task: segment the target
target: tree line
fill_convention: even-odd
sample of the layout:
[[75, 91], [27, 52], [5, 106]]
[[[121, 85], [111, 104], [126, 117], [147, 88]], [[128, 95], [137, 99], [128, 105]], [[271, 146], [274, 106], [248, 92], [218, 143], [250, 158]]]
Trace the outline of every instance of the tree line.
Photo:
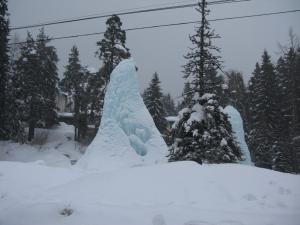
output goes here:
[[[207, 17], [210, 13], [206, 0], [201, 0], [196, 9], [201, 17], [201, 23], [195, 29], [195, 34], [189, 36], [192, 45], [185, 57], [186, 64], [183, 66], [185, 83], [180, 102], [175, 103], [170, 94], [164, 94], [161, 89], [158, 73], [154, 73], [149, 85], [142, 94], [145, 103], [158, 129], [161, 133], [169, 147], [169, 161], [192, 160], [201, 163], [230, 163], [244, 160], [227, 116], [221, 108], [231, 104], [239, 111], [244, 121], [244, 128], [246, 132], [246, 139], [251, 152], [252, 160], [256, 166], [285, 172], [300, 173], [300, 47], [294, 34], [290, 34], [291, 44], [283, 49], [277, 63], [273, 63], [269, 54], [265, 49], [260, 61], [256, 65], [247, 87], [244, 82], [242, 73], [234, 70], [224, 73], [222, 69], [222, 61], [219, 48], [213, 44], [213, 40], [221, 37], [211, 28]], [[88, 121], [99, 127], [101, 121], [105, 92], [111, 72], [122, 59], [130, 57], [130, 53], [126, 45], [126, 33], [122, 28], [122, 22], [116, 14], [106, 21], [106, 30], [103, 38], [97, 43], [98, 49], [96, 53], [102, 63], [98, 72], [92, 73], [79, 62], [79, 51], [76, 45], [72, 47], [62, 80], [58, 78], [57, 66], [58, 59], [55, 47], [50, 45], [50, 39], [42, 28], [35, 39], [29, 32], [25, 44], [9, 47], [9, 31], [6, 0], [0, 0], [0, 61], [1, 65], [0, 70], [1, 81], [0, 86], [0, 139], [10, 139], [22, 142], [26, 140], [31, 141], [34, 137], [34, 128], [39, 127], [49, 128], [57, 123], [56, 95], [59, 89], [71, 97], [74, 108], [75, 139], [79, 140], [85, 137]], [[176, 116], [176, 121], [172, 124], [166, 120], [166, 116]], [[25, 126], [29, 129], [27, 138], [24, 131]]]

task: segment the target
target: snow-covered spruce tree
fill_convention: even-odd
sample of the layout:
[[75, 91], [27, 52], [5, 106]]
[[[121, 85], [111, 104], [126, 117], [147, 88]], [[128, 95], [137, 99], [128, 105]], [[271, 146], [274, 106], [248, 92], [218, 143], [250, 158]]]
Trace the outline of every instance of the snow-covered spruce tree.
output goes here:
[[278, 142], [280, 147], [276, 148], [273, 159], [273, 169], [284, 172], [294, 172], [299, 173], [300, 156], [299, 141], [297, 145], [297, 139], [300, 135], [300, 109], [300, 80], [299, 76], [300, 70], [300, 58], [299, 45], [296, 44], [295, 37], [291, 31], [290, 34], [290, 45], [277, 62], [277, 78], [279, 86], [278, 92], [279, 94], [278, 102], [280, 110], [278, 114], [277, 125], [277, 132], [279, 137]]
[[43, 122], [45, 127], [48, 128], [53, 125], [58, 123], [58, 120], [56, 110], [56, 99], [58, 80], [59, 82], [57, 65], [58, 59], [55, 47], [48, 45], [50, 41], [48, 36], [46, 36], [43, 27], [37, 36], [35, 44], [36, 52], [38, 59], [39, 65], [36, 69], [38, 70], [39, 74], [41, 88], [42, 104], [42, 111], [41, 118]]
[[8, 127], [6, 123], [7, 118], [6, 117], [7, 112], [6, 109], [6, 99], [7, 101], [6, 94], [7, 88], [8, 74], [9, 70], [8, 67], [9, 63], [8, 50], [9, 52], [8, 44], [9, 26], [7, 10], [8, 10], [7, 5], [7, 0], [0, 0], [0, 139], [5, 139], [9, 138], [9, 134]]
[[175, 123], [173, 132], [174, 136], [174, 142], [170, 149], [169, 161], [190, 160], [200, 163], [224, 163], [235, 162], [239, 160], [241, 156], [239, 147], [233, 137], [231, 126], [226, 115], [222, 111], [217, 94], [218, 84], [212, 79], [217, 76], [213, 75], [221, 65], [220, 58], [212, 53], [219, 52], [219, 48], [212, 45], [212, 39], [218, 37], [210, 27], [207, 18], [209, 12], [206, 1], [202, 0], [199, 4], [197, 10], [201, 15], [201, 23], [199, 28], [197, 28], [195, 35], [190, 36], [190, 40], [194, 46], [186, 56], [187, 63], [184, 67], [185, 71], [185, 77], [191, 81], [191, 87], [193, 95], [192, 101], [187, 108], [182, 109], [179, 113], [179, 121]]
[[209, 93], [214, 94], [217, 96], [219, 104], [222, 106], [225, 106], [226, 104], [226, 98], [224, 86], [225, 82], [223, 76], [219, 75], [217, 71], [218, 68], [220, 68], [220, 66], [215, 67], [214, 64], [209, 64], [205, 70], [205, 76], [204, 85], [205, 93]]
[[98, 102], [93, 104], [96, 106], [94, 115], [96, 116], [95, 120], [100, 124], [102, 114], [102, 110], [103, 106], [106, 87], [109, 81], [110, 75], [113, 70], [118, 64], [122, 59], [130, 57], [129, 49], [125, 47], [126, 41], [126, 34], [125, 30], [122, 30], [122, 23], [120, 19], [117, 15], [112, 15], [106, 22], [107, 27], [104, 34], [104, 38], [100, 41], [96, 43], [99, 48], [96, 53], [99, 57], [103, 64], [94, 80], [94, 82], [102, 86], [94, 86], [95, 90], [92, 90], [93, 93], [97, 95]]
[[153, 119], [156, 126], [162, 135], [166, 133], [167, 126], [167, 122], [165, 118], [165, 111], [162, 99], [164, 97], [163, 96], [160, 85], [160, 81], [157, 73], [155, 72], [152, 79], [151, 80], [149, 86], [146, 90], [143, 95], [144, 99], [144, 102], [149, 112]]
[[163, 100], [163, 104], [165, 111], [165, 116], [172, 116], [176, 115], [176, 110], [174, 101], [169, 93], [164, 95], [163, 94], [162, 102]]
[[268, 168], [272, 169], [272, 155], [275, 149], [279, 147], [278, 144], [277, 139], [279, 135], [276, 131], [277, 121], [277, 115], [279, 111], [277, 103], [278, 93], [278, 86], [275, 73], [274, 66], [271, 62], [269, 54], [265, 50], [262, 56], [262, 62], [260, 66], [257, 64], [249, 84], [249, 103], [250, 105], [249, 110], [250, 115], [249, 119], [250, 125], [249, 142], [251, 150], [254, 154], [255, 165], [259, 167]]
[[[62, 91], [67, 92], [69, 96], [73, 99], [74, 103], [74, 112], [75, 140], [79, 140], [83, 136], [85, 128], [81, 125], [84, 123], [82, 114], [86, 115], [87, 107], [86, 103], [87, 99], [85, 98], [86, 94], [87, 78], [86, 73], [83, 67], [81, 66], [79, 58], [79, 52], [76, 46], [73, 46], [69, 55], [68, 64], [65, 68], [64, 76], [60, 83], [60, 87]], [[78, 129], [81, 127], [83, 129]]]

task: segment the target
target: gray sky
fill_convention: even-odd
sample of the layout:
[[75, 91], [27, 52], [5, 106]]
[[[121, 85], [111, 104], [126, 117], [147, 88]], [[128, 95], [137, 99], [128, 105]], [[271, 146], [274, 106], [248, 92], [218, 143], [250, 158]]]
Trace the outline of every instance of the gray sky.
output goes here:
[[[222, 38], [214, 42], [222, 50], [221, 55], [224, 61], [224, 70], [235, 69], [243, 72], [246, 81], [248, 81], [255, 64], [260, 57], [264, 49], [268, 50], [275, 63], [279, 53], [278, 43], [287, 44], [289, 27], [293, 29], [296, 34], [300, 37], [300, 13], [289, 14], [234, 20], [214, 22], [210, 24]], [[182, 66], [185, 62], [183, 56], [191, 45], [188, 35], [194, 33], [194, 24], [180, 26], [127, 32], [127, 44], [139, 68], [139, 78], [141, 90], [145, 88], [156, 70], [159, 74], [164, 92], [170, 92], [174, 98], [180, 95], [184, 82], [182, 75]], [[77, 17], [110, 12], [152, 5], [167, 3], [171, 4], [175, 2], [179, 4], [196, 2], [197, 1], [155, 0], [38, 0], [9, 0], [8, 4], [10, 16], [10, 23], [12, 27], [38, 23], [73, 17]], [[287, 10], [300, 9], [300, 0], [253, 0], [249, 2], [237, 3], [211, 6], [210, 19]], [[64, 70], [63, 66], [67, 63], [68, 55], [72, 45], [78, 45], [82, 64], [99, 69], [100, 61], [95, 55], [97, 41], [102, 39], [102, 35], [94, 36], [52, 41], [52, 45], [56, 46], [59, 59], [60, 75]], [[198, 13], [192, 8], [122, 16], [123, 28], [182, 22], [200, 19]], [[105, 18], [45, 27], [46, 34], [53, 37], [76, 34], [105, 31]], [[26, 30], [16, 30], [21, 39], [26, 37]], [[36, 35], [38, 28], [33, 28], [28, 30]]]

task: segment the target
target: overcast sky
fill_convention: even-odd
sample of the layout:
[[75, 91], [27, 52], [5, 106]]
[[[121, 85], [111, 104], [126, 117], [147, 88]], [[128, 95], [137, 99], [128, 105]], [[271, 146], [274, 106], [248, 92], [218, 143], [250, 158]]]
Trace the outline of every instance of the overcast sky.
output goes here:
[[[243, 72], [246, 81], [248, 81], [255, 64], [260, 57], [264, 49], [268, 50], [275, 63], [279, 53], [278, 43], [288, 44], [288, 32], [290, 28], [300, 37], [300, 13], [298, 13], [243, 19], [214, 22], [210, 24], [221, 37], [214, 43], [223, 50], [221, 54], [224, 61], [224, 70], [234, 69]], [[130, 50], [139, 68], [139, 78], [141, 90], [145, 89], [155, 70], [159, 74], [164, 92], [170, 92], [174, 98], [180, 95], [184, 82], [182, 75], [182, 66], [185, 62], [183, 56], [191, 45], [188, 36], [194, 33], [194, 24], [127, 32], [127, 46]], [[51, 0], [9, 0], [8, 4], [10, 16], [10, 23], [12, 27], [69, 18], [110, 12], [147, 6], [156, 7], [164, 3], [167, 5], [197, 2], [195, 1], [156, 0]], [[249, 2], [225, 4], [211, 6], [210, 19], [280, 11], [295, 9], [300, 9], [300, 0], [253, 0]], [[62, 74], [72, 45], [77, 45], [79, 49], [81, 64], [99, 69], [100, 61], [95, 55], [97, 41], [102, 39], [102, 35], [93, 36], [53, 41], [51, 42], [57, 49], [60, 73]], [[198, 13], [192, 8], [181, 9], [122, 16], [123, 27], [127, 28], [181, 22], [200, 19]], [[105, 18], [72, 23], [44, 27], [47, 34], [51, 37], [105, 31]], [[26, 36], [26, 30], [16, 30], [22, 40]], [[33, 28], [28, 30], [36, 35], [38, 28]]]

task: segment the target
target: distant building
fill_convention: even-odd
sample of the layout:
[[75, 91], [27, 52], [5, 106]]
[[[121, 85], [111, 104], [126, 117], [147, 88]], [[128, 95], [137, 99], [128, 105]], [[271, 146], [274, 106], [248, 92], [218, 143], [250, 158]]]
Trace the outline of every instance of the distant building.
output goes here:
[[67, 93], [59, 91], [56, 97], [56, 105], [58, 109], [58, 112], [73, 112], [74, 108], [74, 106], [73, 99]]

